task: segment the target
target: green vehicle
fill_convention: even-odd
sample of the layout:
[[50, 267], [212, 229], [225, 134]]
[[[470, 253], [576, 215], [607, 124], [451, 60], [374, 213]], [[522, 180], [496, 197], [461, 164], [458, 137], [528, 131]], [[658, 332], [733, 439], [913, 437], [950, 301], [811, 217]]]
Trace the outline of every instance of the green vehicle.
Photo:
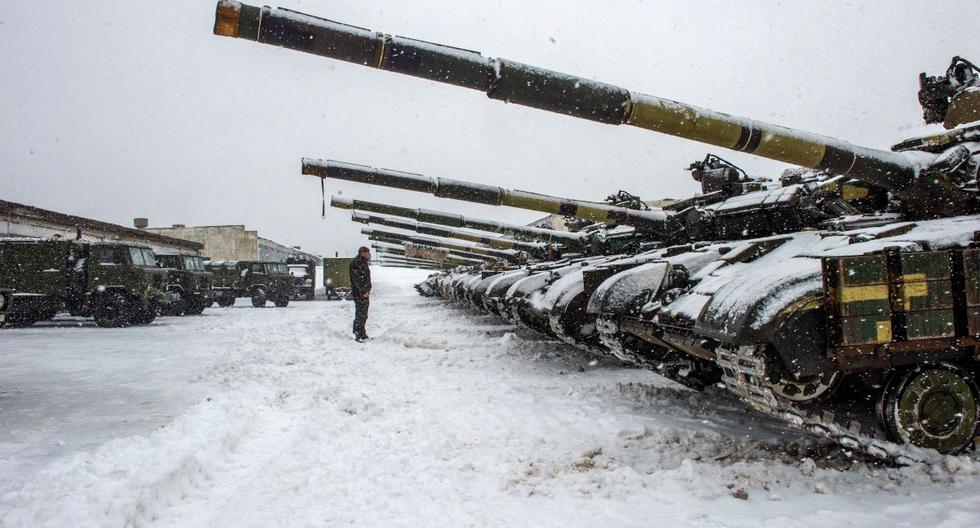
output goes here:
[[293, 278], [293, 293], [292, 298], [295, 300], [306, 300], [311, 301], [315, 299], [316, 279], [316, 264], [312, 259], [299, 257], [288, 257], [286, 263], [289, 273]]
[[158, 269], [153, 251], [148, 247], [117, 243], [93, 243], [59, 240], [0, 240], [0, 291], [7, 290], [9, 298], [4, 307], [6, 323], [13, 326], [28, 326], [40, 321], [51, 319], [59, 312], [66, 311], [74, 316], [93, 317], [100, 327], [116, 327], [151, 323], [166, 302], [167, 270]]
[[350, 284], [349, 267], [351, 258], [323, 258], [323, 269], [324, 283], [327, 299], [340, 300], [348, 299], [350, 294]]
[[278, 307], [287, 307], [293, 293], [293, 278], [290, 274], [286, 264], [275, 262], [251, 261], [212, 261], [205, 264], [205, 268], [214, 274], [213, 297], [220, 307], [230, 307], [238, 297], [250, 297], [254, 307], [264, 307], [269, 299]]
[[9, 305], [12, 297], [12, 292], [8, 290], [0, 290], [0, 326], [4, 326], [6, 319], [6, 312]]
[[159, 267], [167, 269], [169, 278], [167, 288], [171, 301], [161, 309], [161, 315], [198, 315], [213, 303], [212, 290], [213, 274], [205, 269], [203, 258], [198, 256], [173, 254], [171, 255], [157, 255], [157, 262]]

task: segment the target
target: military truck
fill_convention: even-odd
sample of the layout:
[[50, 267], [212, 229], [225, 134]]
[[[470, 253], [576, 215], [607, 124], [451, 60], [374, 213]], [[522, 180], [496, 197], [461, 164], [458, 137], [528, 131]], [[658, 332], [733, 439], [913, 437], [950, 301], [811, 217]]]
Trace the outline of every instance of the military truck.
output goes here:
[[349, 298], [350, 292], [349, 258], [323, 258], [323, 274], [327, 300], [345, 300]]
[[7, 290], [9, 298], [5, 305], [6, 324], [13, 326], [28, 326], [40, 321], [51, 319], [59, 312], [66, 311], [74, 316], [94, 317], [96, 324], [103, 327], [117, 327], [149, 323], [154, 320], [165, 301], [168, 272], [159, 268], [152, 250], [148, 247], [118, 243], [91, 243], [78, 241], [25, 239], [0, 241], [0, 290]]
[[293, 289], [292, 300], [306, 300], [310, 301], [314, 300], [317, 283], [316, 276], [316, 262], [308, 257], [295, 256], [286, 258], [286, 263], [289, 273], [293, 278]]
[[286, 307], [291, 299], [293, 290], [293, 279], [284, 263], [259, 261], [212, 261], [205, 264], [205, 268], [214, 274], [213, 296], [220, 307], [230, 307], [238, 297], [250, 297], [253, 307], [264, 307], [270, 299], [278, 307]]
[[156, 255], [158, 266], [168, 270], [168, 281], [167, 290], [170, 300], [161, 310], [161, 315], [198, 315], [213, 303], [212, 290], [213, 274], [205, 269], [203, 258], [198, 256], [174, 254]]
[[0, 290], [0, 327], [4, 326], [6, 319], [6, 312], [9, 305], [12, 297], [12, 292], [8, 290]]

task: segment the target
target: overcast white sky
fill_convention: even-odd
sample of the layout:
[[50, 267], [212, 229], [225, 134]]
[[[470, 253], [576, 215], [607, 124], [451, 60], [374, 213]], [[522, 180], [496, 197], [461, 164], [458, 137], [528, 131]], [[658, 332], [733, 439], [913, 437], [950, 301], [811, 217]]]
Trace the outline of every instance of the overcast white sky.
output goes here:
[[[243, 224], [275, 240], [326, 254], [350, 254], [364, 239], [345, 211], [333, 210], [321, 221], [319, 181], [299, 173], [302, 156], [322, 157], [592, 200], [623, 188], [647, 199], [688, 196], [697, 189], [684, 167], [711, 150], [757, 175], [777, 176], [785, 165], [627, 127], [602, 125], [489, 100], [480, 93], [212, 34], [214, 0], [157, 2], [1, 0], [0, 9], [0, 198], [129, 225], [135, 216], [147, 216], [153, 226]], [[609, 0], [604, 2], [500, 0], [493, 1], [417, 0], [411, 2], [286, 0], [277, 5], [377, 30], [452, 45], [613, 83], [634, 90], [884, 148], [906, 137], [926, 132], [916, 98], [918, 72], [940, 74], [955, 54], [980, 61], [980, 41], [973, 25], [980, 17], [980, 1], [858, 1], [842, 2]], [[437, 199], [420, 194], [328, 181], [327, 193], [525, 223], [541, 214]]]

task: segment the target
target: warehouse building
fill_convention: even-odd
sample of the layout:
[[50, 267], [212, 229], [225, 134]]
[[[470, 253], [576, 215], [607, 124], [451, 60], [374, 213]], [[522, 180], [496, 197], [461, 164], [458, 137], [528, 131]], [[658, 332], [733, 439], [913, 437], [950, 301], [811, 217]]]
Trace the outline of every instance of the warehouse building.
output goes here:
[[200, 255], [205, 246], [201, 243], [159, 234], [92, 219], [62, 213], [22, 204], [0, 200], [0, 237], [53, 238], [76, 239], [80, 232], [81, 240], [121, 242], [148, 246], [159, 254], [177, 254]]
[[289, 256], [303, 256], [320, 263], [321, 257], [303, 251], [297, 246], [288, 246], [259, 236], [257, 231], [246, 229], [244, 225], [189, 226], [178, 224], [163, 228], [150, 228], [146, 219], [138, 218], [134, 220], [134, 225], [149, 233], [195, 241], [203, 245], [202, 255], [213, 260], [258, 260], [282, 262]]

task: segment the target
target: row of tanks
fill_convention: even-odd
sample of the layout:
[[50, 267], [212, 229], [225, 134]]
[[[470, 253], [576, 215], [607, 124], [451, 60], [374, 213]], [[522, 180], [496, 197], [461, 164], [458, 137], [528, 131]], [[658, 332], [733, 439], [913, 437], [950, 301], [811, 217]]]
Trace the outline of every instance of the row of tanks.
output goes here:
[[434, 275], [417, 287], [422, 295], [435, 295], [486, 310], [558, 339], [643, 366], [695, 389], [720, 383], [749, 406], [872, 455], [898, 462], [971, 449], [977, 437], [980, 318], [980, 69], [956, 56], [943, 76], [921, 75], [919, 97], [926, 123], [942, 123], [947, 130], [880, 150], [635, 92], [612, 85], [457, 48], [380, 33], [292, 11], [220, 1], [217, 8], [214, 32], [485, 92], [492, 99], [608, 124], [625, 124], [796, 165], [776, 180], [752, 177], [715, 154], [689, 167], [702, 193], [655, 209], [622, 190], [602, 202], [575, 200], [341, 162], [303, 159], [303, 174], [429, 193], [442, 198], [540, 211], [569, 218], [570, 233], [356, 200], [332, 199], [334, 206], [355, 210], [353, 220], [403, 231], [366, 230], [371, 239], [392, 246], [424, 244], [444, 253], [412, 253], [422, 260], [444, 263], [449, 255], [483, 262], [452, 262], [454, 269]]

